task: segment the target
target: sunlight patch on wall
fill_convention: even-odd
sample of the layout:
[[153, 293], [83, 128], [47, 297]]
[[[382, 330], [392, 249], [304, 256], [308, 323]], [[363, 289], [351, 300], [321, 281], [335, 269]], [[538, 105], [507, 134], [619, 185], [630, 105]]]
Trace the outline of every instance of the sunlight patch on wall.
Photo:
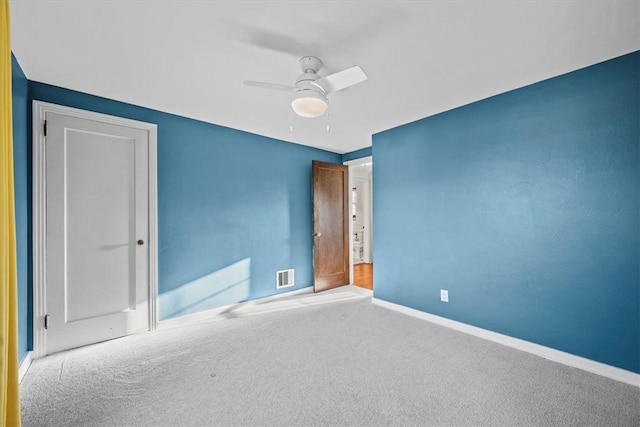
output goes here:
[[251, 258], [247, 258], [184, 284], [160, 295], [158, 300], [159, 316], [161, 320], [194, 313], [205, 310], [241, 302], [249, 298], [251, 285]]

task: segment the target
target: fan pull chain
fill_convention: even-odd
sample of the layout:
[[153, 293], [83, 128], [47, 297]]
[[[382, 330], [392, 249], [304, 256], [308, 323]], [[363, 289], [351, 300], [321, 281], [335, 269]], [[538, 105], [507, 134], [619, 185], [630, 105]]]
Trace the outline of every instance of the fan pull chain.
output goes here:
[[289, 109], [289, 119], [290, 123], [289, 132], [291, 132], [292, 133], [294, 129], [293, 124], [293, 119], [294, 121], [293, 114], [293, 110], [290, 106]]
[[330, 133], [330, 111], [327, 107], [326, 122], [326, 129], [327, 133]]

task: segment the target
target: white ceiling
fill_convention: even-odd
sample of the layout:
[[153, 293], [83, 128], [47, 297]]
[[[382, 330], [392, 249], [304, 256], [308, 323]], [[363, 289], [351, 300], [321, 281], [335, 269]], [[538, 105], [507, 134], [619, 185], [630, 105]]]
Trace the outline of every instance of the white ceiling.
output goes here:
[[[160, 110], [279, 139], [342, 153], [370, 146], [372, 134], [484, 98], [640, 49], [640, 1], [165, 1], [140, 0], [98, 1], [14, 0], [10, 1], [13, 51], [29, 79]], [[298, 58], [309, 54], [320, 57], [326, 65], [318, 74], [325, 75], [358, 64], [368, 73], [368, 81], [330, 96], [330, 133], [326, 133], [326, 118], [293, 120], [294, 132], [290, 132], [289, 93], [243, 86], [243, 79], [292, 85], [299, 74]]]

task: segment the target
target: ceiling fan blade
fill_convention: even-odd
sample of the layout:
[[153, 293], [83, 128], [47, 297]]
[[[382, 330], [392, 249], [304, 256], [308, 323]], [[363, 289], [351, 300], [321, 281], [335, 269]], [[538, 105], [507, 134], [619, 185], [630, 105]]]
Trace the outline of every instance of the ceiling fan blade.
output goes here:
[[357, 84], [367, 80], [367, 76], [364, 72], [361, 67], [356, 65], [346, 69], [327, 76], [310, 83], [322, 88], [325, 92], [327, 94], [341, 90]]
[[259, 87], [263, 88], [280, 90], [289, 92], [293, 92], [295, 88], [291, 86], [276, 84], [261, 82], [244, 80], [244, 85], [249, 86]]

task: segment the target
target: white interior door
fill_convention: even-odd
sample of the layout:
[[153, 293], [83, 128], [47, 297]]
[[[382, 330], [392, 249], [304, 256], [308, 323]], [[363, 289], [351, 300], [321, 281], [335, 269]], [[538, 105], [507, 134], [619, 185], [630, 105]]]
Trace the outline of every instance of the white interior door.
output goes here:
[[144, 130], [56, 113], [48, 112], [46, 116], [46, 328], [46, 354], [147, 330], [149, 326], [149, 253], [147, 244], [149, 233], [149, 135]]

